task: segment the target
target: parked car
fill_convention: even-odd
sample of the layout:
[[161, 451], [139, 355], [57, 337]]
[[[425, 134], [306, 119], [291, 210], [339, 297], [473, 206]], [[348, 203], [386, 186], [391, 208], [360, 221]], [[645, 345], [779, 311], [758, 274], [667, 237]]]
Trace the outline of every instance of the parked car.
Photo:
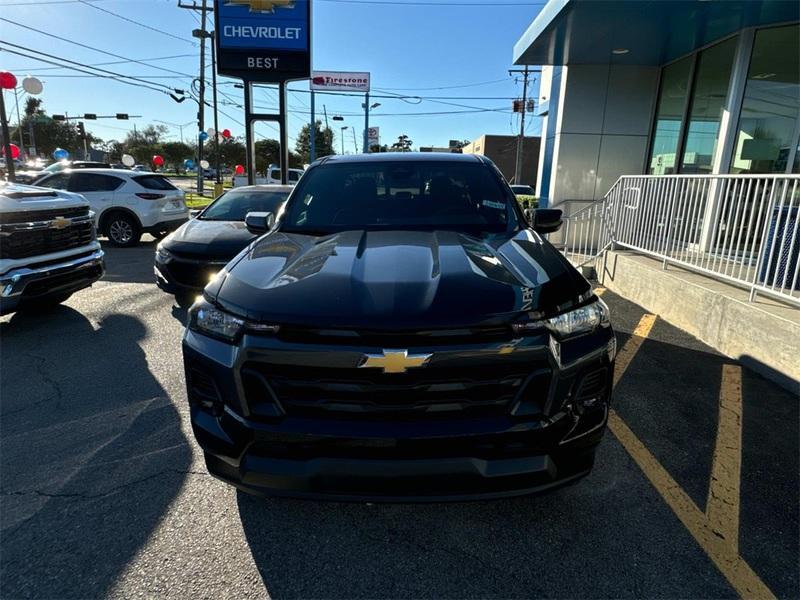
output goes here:
[[[260, 185], [281, 184], [281, 179], [280, 168], [273, 165], [267, 169], [264, 177], [257, 176], [255, 183]], [[304, 172], [302, 169], [289, 169], [287, 174], [288, 178], [288, 185], [294, 185], [297, 183]], [[248, 185], [247, 175], [235, 175], [233, 178], [233, 187], [236, 187]]]
[[530, 227], [502, 175], [487, 158], [476, 155], [390, 153], [327, 157], [311, 165], [289, 197], [281, 215], [250, 213], [245, 220], [251, 232], [265, 234], [240, 253], [205, 288], [202, 296], [190, 309], [183, 349], [192, 427], [210, 473], [248, 492], [338, 499], [429, 500], [508, 496], [550, 489], [579, 479], [589, 472], [607, 420], [616, 344], [607, 309], [585, 278], [542, 236], [561, 227], [561, 210], [538, 210]]
[[112, 169], [81, 169], [61, 171], [38, 181], [41, 186], [80, 193], [87, 199], [96, 215], [96, 223], [99, 232], [107, 237], [111, 243], [117, 246], [125, 247], [137, 245], [143, 233], [149, 233], [158, 238], [162, 237], [175, 230], [188, 220], [189, 212], [184, 201], [184, 192], [176, 187], [166, 178], [158, 174]]
[[155, 256], [155, 272], [158, 286], [164, 291], [174, 294], [183, 302], [188, 297], [194, 298], [216, 273], [258, 236], [246, 229], [245, 222], [246, 215], [252, 212], [269, 212], [278, 215], [292, 188], [288, 186], [269, 185], [241, 187], [223, 194], [193, 218], [168, 236], [158, 245]]
[[32, 310], [51, 306], [64, 301], [74, 292], [90, 286], [102, 276], [104, 271], [103, 252], [95, 237], [94, 218], [87, 201], [78, 194], [18, 184], [0, 182], [0, 315], [24, 309]]
[[216, 176], [216, 169], [211, 167], [208, 168], [204, 169], [203, 170], [203, 175], [204, 179], [209, 180], [214, 179]]
[[95, 161], [75, 161], [61, 160], [53, 163], [41, 170], [35, 172], [35, 177], [29, 182], [33, 185], [39, 185], [40, 180], [51, 174], [60, 172], [67, 169], [103, 168], [109, 168], [112, 166], [108, 163]]
[[529, 185], [511, 185], [510, 187], [513, 193], [518, 196], [523, 195], [535, 196], [535, 190]]

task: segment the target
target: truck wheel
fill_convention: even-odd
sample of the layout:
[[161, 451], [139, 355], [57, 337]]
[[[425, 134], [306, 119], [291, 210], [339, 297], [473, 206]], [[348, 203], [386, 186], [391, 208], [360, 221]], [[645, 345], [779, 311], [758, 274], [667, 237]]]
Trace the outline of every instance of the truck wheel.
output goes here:
[[138, 244], [142, 234], [138, 222], [131, 216], [122, 212], [110, 214], [105, 220], [104, 234], [114, 246], [123, 247], [130, 247]]

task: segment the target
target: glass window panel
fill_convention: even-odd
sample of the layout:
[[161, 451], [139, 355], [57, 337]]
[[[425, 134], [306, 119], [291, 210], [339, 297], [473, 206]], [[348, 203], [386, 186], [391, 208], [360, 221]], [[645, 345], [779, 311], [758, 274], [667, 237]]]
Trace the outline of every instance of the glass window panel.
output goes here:
[[797, 121], [800, 113], [800, 24], [782, 27], [757, 30], [752, 54], [731, 165], [730, 173], [786, 173]]
[[688, 92], [689, 75], [692, 61], [692, 57], [688, 57], [668, 66], [663, 69], [656, 115], [656, 120], [648, 172], [650, 174], [671, 174], [675, 172], [676, 156], [682, 120]]
[[719, 128], [729, 85], [737, 38], [731, 38], [701, 52], [698, 57], [694, 87], [681, 165], [681, 173], [711, 173], [717, 148]]

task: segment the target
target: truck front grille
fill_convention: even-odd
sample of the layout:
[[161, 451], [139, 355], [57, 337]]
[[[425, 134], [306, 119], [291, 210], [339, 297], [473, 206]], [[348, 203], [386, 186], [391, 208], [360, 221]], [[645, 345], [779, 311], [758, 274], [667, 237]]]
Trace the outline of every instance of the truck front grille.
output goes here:
[[67, 250], [89, 244], [94, 238], [92, 220], [84, 220], [70, 225], [62, 229], [48, 228], [22, 229], [0, 234], [0, 258], [7, 259], [20, 259]]
[[[384, 374], [379, 371], [364, 369], [318, 368], [266, 364], [257, 362], [247, 362], [242, 369], [242, 376], [257, 373], [264, 385], [248, 385], [245, 389], [249, 408], [253, 414], [264, 414], [261, 405], [278, 401], [287, 415], [305, 417], [422, 419], [451, 418], [456, 414], [461, 417], [497, 416], [507, 414], [525, 386], [530, 374], [522, 363], [464, 368], [426, 368], [402, 374]], [[548, 395], [546, 387], [539, 392], [543, 399]]]

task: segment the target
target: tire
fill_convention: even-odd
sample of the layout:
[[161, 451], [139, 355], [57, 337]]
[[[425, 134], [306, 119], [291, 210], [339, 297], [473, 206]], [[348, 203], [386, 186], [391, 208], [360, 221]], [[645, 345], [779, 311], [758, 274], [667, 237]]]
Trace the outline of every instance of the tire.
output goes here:
[[28, 313], [36, 313], [51, 310], [67, 300], [72, 294], [72, 292], [62, 294], [44, 297], [44, 298], [29, 300], [25, 301], [19, 308], [17, 312]]
[[142, 233], [138, 221], [132, 216], [123, 212], [114, 212], [106, 217], [104, 220], [103, 232], [110, 241], [112, 245], [119, 247], [132, 247], [139, 243]]

